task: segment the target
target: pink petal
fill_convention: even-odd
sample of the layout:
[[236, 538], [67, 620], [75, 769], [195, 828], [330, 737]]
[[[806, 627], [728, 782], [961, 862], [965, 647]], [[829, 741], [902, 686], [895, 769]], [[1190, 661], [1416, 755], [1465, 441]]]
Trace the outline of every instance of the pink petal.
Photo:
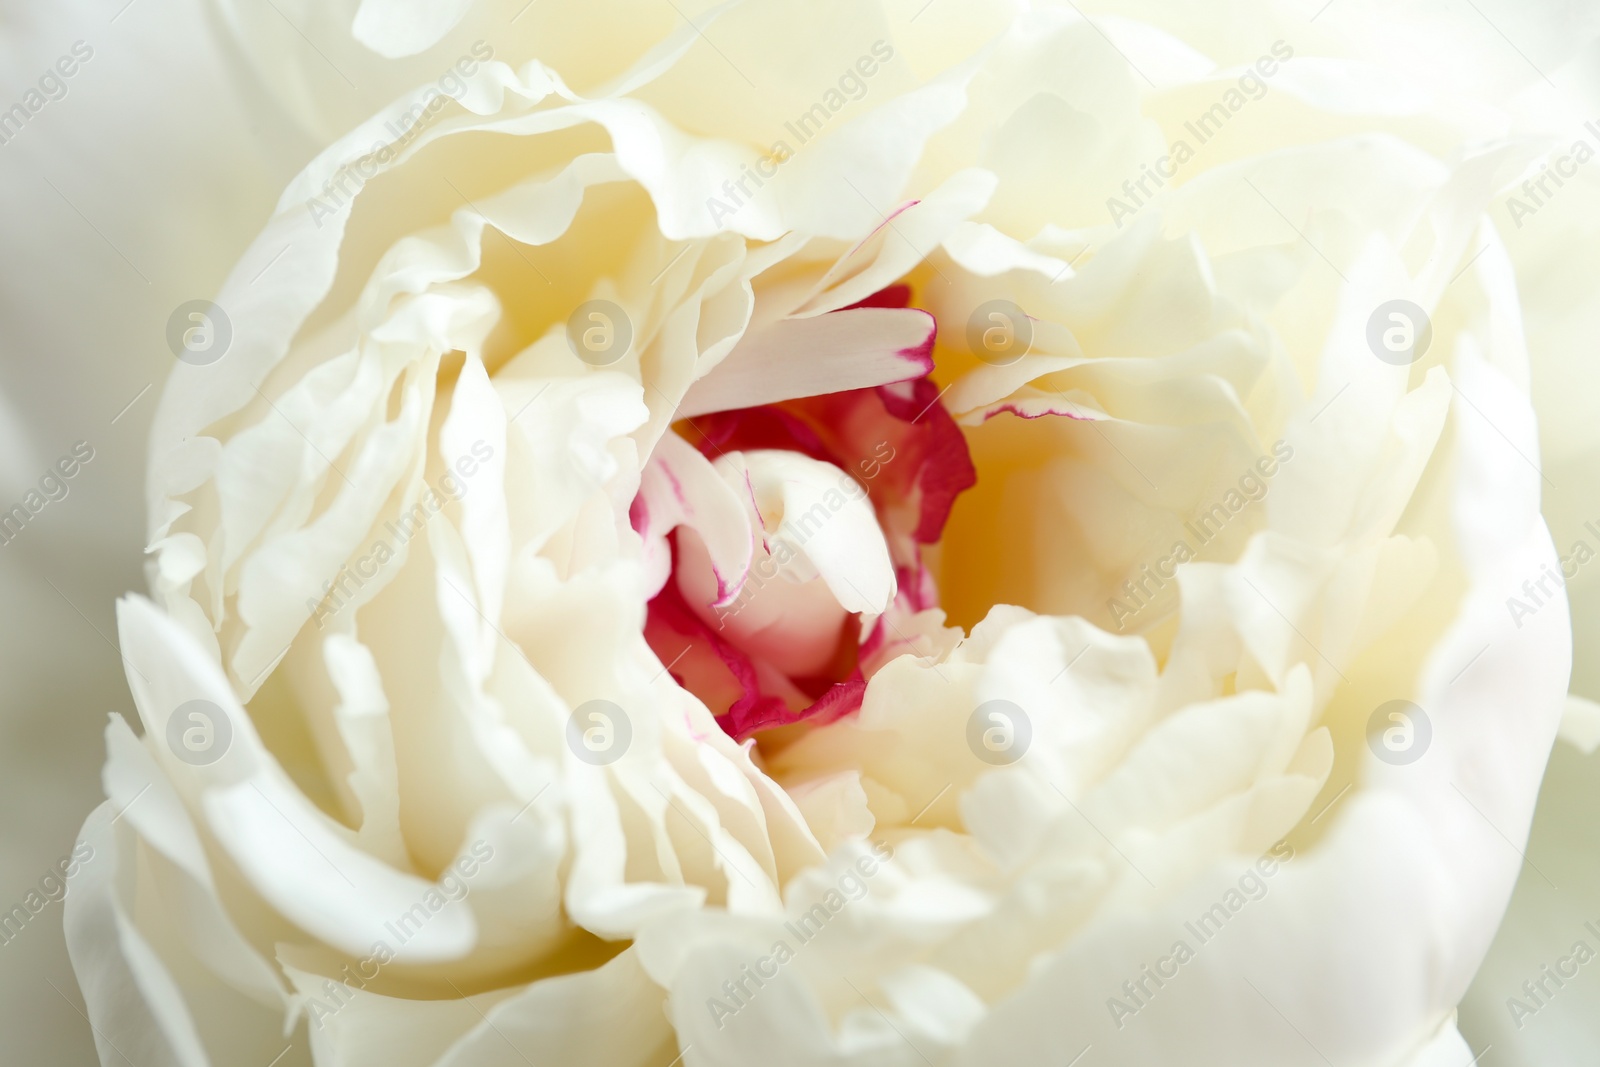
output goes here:
[[[829, 683], [825, 680], [800, 679], [788, 684], [788, 699], [768, 691], [762, 684], [763, 666], [722, 637], [686, 604], [675, 582], [671, 582], [650, 602], [646, 636], [660, 660], [671, 666], [674, 677], [704, 700], [725, 732], [739, 741], [761, 730], [808, 721], [824, 725], [859, 709], [867, 681], [857, 666], [844, 681]], [[804, 706], [808, 691], [819, 694]]]
[[913, 535], [919, 543], [930, 544], [939, 540], [956, 496], [976, 483], [976, 474], [964, 435], [949, 413], [938, 400], [939, 392], [931, 378], [924, 378], [898, 387], [885, 387], [877, 391], [889, 414], [907, 423], [907, 447], [914, 450], [918, 466], [916, 484], [920, 492], [921, 518]]

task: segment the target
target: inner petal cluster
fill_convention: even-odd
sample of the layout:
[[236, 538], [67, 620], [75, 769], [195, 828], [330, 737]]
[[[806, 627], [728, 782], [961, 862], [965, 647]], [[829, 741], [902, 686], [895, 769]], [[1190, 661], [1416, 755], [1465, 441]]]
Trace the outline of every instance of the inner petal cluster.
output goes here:
[[[938, 607], [938, 591], [922, 555], [940, 538], [953, 501], [977, 480], [964, 437], [939, 400], [939, 388], [927, 374], [906, 381], [708, 414], [679, 424], [653, 456], [630, 516], [643, 539], [654, 586], [645, 637], [676, 679], [708, 705], [725, 731], [736, 738], [805, 721], [825, 723], [858, 709], [871, 672], [915, 642], [913, 635], [927, 626], [913, 618]], [[876, 297], [881, 306], [905, 306], [910, 292], [899, 286]]]

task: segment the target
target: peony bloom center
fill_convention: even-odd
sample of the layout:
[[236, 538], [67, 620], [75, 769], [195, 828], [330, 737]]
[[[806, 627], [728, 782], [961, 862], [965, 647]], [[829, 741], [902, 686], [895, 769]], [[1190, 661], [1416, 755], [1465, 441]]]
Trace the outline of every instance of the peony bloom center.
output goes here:
[[[925, 373], [905, 381], [712, 414], [684, 422], [661, 442], [645, 471], [632, 511], [633, 526], [643, 537], [653, 583], [646, 638], [677, 680], [706, 703], [726, 731], [736, 738], [803, 721], [829, 722], [856, 709], [875, 668], [920, 644], [917, 635], [940, 629], [938, 622], [916, 617], [937, 607], [937, 592], [922, 551], [939, 539], [955, 496], [976, 482], [964, 437], [938, 400], [939, 390]], [[880, 294], [881, 306], [905, 306], [910, 291], [902, 287]]]
[[766, 449], [725, 454], [712, 465], [737, 495], [743, 489], [755, 542], [752, 562], [735, 600], [720, 605], [716, 569], [702, 538], [689, 530], [678, 535], [675, 577], [680, 595], [702, 621], [719, 630], [734, 646], [790, 676], [807, 677], [823, 675], [837, 658], [850, 616], [882, 613], [894, 599], [896, 584], [887, 544], [864, 486], [834, 465], [791, 450]]

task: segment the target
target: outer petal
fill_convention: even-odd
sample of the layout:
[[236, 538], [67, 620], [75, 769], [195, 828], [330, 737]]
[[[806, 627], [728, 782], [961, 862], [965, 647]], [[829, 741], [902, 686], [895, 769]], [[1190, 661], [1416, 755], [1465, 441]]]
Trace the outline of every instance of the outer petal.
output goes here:
[[117, 813], [109, 801], [96, 809], [86, 821], [81, 841], [91, 846], [98, 840], [103, 862], [85, 866], [67, 912], [66, 926], [69, 952], [84, 992], [101, 1062], [110, 1063], [119, 1058], [136, 1057], [136, 1061], [185, 1067], [209, 1067], [189, 1007], [169, 971], [138, 930], [121, 898], [132, 875], [131, 858], [118, 854], [132, 842], [118, 839], [112, 821]]

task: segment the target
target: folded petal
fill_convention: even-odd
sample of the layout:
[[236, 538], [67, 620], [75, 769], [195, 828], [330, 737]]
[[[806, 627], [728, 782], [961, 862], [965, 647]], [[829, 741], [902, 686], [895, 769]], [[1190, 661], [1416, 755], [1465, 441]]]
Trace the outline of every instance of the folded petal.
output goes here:
[[918, 309], [860, 307], [810, 317], [779, 320], [746, 337], [705, 377], [693, 384], [679, 409], [685, 417], [921, 378], [932, 369], [931, 353], [936, 327], [932, 316]]

